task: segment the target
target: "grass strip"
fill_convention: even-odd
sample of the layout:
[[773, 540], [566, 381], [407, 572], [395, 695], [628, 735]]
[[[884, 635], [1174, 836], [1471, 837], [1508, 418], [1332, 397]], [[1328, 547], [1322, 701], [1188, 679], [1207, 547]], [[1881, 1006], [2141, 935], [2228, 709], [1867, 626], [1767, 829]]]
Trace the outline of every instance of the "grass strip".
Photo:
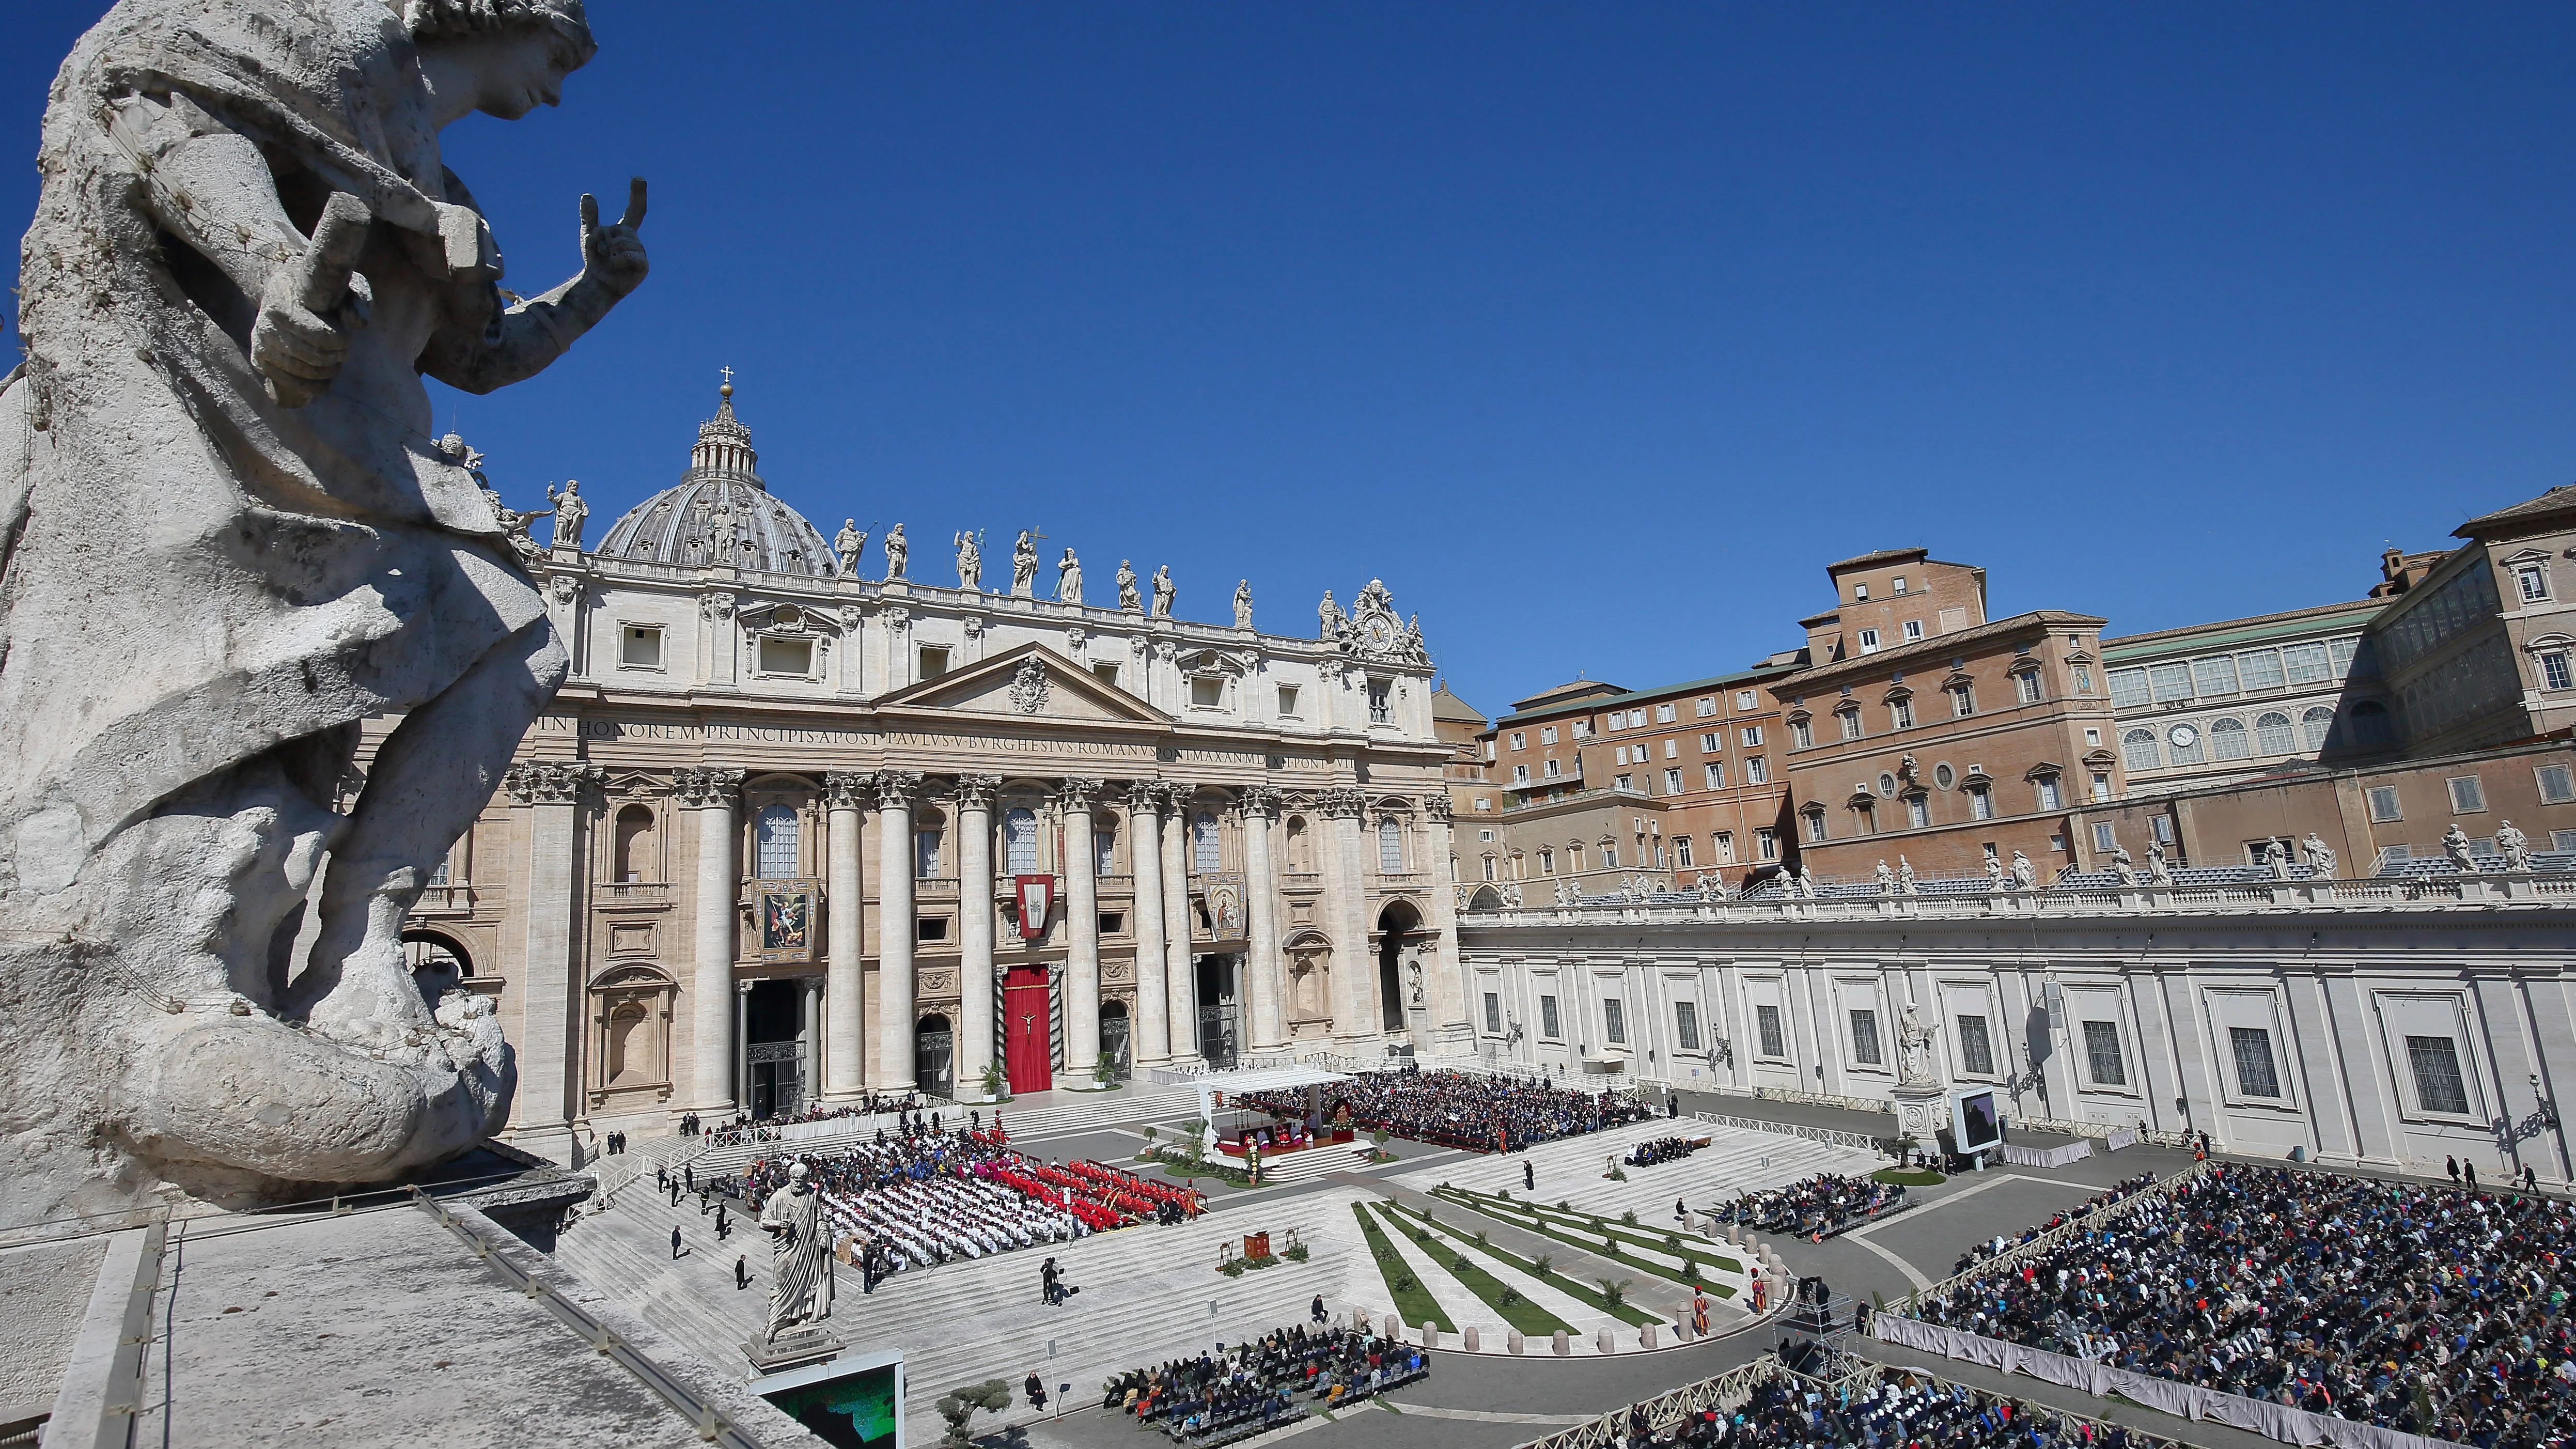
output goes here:
[[[1550, 1268], [1542, 1272], [1534, 1263], [1488, 1243], [1476, 1245], [1478, 1250], [1584, 1303], [1635, 1327], [1664, 1322], [1656, 1315], [1626, 1303], [1611, 1306], [1596, 1287], [1586, 1286]], [[1419, 1217], [1442, 1231], [1452, 1231], [1421, 1210], [1398, 1204], [1397, 1210]]]
[[[1426, 1288], [1413, 1277], [1400, 1254], [1362, 1204], [1353, 1203], [1352, 1207], [1398, 1315], [1410, 1328], [1429, 1320], [1445, 1333], [1455, 1333], [1455, 1326]], [[1398, 1286], [1400, 1281], [1415, 1284], [1409, 1289]]]
[[[1596, 1245], [1572, 1236], [1570, 1230], [1561, 1231], [1549, 1226], [1547, 1221], [1531, 1213], [1529, 1221], [1513, 1224], [1578, 1249], [1598, 1254], [1624, 1266], [1633, 1267], [1685, 1287], [1702, 1287], [1723, 1298], [1735, 1296], [1735, 1290], [1729, 1285], [1694, 1280], [1684, 1275], [1679, 1265], [1667, 1268], [1656, 1262], [1626, 1255], [1616, 1250], [1615, 1241], [1623, 1241], [1658, 1252], [1672, 1252], [1662, 1245], [1617, 1235], [1604, 1234], [1605, 1244]], [[1736, 1272], [1744, 1271], [1736, 1259], [1722, 1259], [1711, 1253], [1705, 1264], [1713, 1268], [1731, 1262]], [[1471, 1210], [1488, 1211], [1483, 1205], [1446, 1197]]]
[[1896, 1168], [1883, 1168], [1870, 1173], [1872, 1180], [1887, 1184], [1911, 1187], [1926, 1187], [1943, 1183], [1946, 1179], [1944, 1175], [1935, 1171], [1912, 1171]]
[[[1663, 1243], [1649, 1236], [1658, 1230], [1642, 1224], [1574, 1209], [1553, 1208], [1451, 1187], [1446, 1193], [1463, 1201], [1474, 1199], [1473, 1205], [1494, 1204], [1502, 1210], [1551, 1221], [1571, 1230], [1597, 1232], [1606, 1238], [1621, 1237], [1642, 1247], [1667, 1251]], [[1674, 1232], [1674, 1236], [1706, 1247], [1711, 1252], [1723, 1252], [1727, 1245], [1718, 1240], [1696, 1232]]]
[[[1503, 1301], [1508, 1286], [1468, 1260], [1464, 1252], [1453, 1247], [1444, 1266], [1460, 1283], [1525, 1336], [1547, 1336], [1562, 1328], [1572, 1332], [1571, 1326], [1524, 1297], [1510, 1303]], [[1435, 1261], [1441, 1260], [1440, 1246], [1425, 1229], [1417, 1228], [1410, 1231], [1418, 1247]], [[1380, 1213], [1389, 1213], [1389, 1204], [1378, 1203]], [[1403, 1231], [1403, 1225], [1390, 1218], [1390, 1224]]]

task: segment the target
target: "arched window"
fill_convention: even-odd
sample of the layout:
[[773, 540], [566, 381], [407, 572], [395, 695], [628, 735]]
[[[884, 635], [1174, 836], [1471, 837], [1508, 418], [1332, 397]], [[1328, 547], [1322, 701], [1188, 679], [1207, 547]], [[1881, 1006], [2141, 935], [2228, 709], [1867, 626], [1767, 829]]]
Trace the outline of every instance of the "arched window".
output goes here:
[[1538, 853], [1538, 865], [1541, 873], [1551, 875], [1555, 873], [1555, 859], [1553, 850], [1543, 846]]
[[641, 804], [631, 804], [619, 809], [615, 824], [614, 882], [639, 882], [658, 872], [654, 840], [654, 817], [650, 808]]
[[2161, 764], [2161, 753], [2154, 733], [2146, 729], [2132, 729], [2122, 736], [2122, 752], [2124, 768], [2132, 772], [2158, 768]]
[[1381, 873], [1401, 873], [1405, 869], [1402, 825], [1392, 817], [1380, 819], [1377, 828]]
[[1194, 858], [1193, 865], [1194, 874], [1213, 875], [1221, 869], [1218, 827], [1213, 813], [1202, 811], [1192, 816], [1191, 827]]
[[916, 825], [914, 836], [916, 879], [940, 879], [942, 837], [944, 820], [936, 814], [932, 814]]
[[1304, 817], [1292, 816], [1284, 823], [1289, 873], [1302, 874], [1313, 873], [1310, 838]]
[[2256, 721], [2256, 749], [2260, 754], [2271, 755], [2291, 753], [2298, 747], [2290, 718], [2284, 713], [2275, 711], [2261, 714]]
[[1036, 816], [1028, 808], [1015, 808], [1006, 813], [1003, 831], [1007, 872], [1015, 875], [1036, 873], [1038, 869], [1038, 845]]
[[2322, 750], [2325, 746], [2334, 723], [2334, 711], [2328, 707], [2319, 706], [2308, 709], [2302, 716], [2302, 723], [2305, 748], [2312, 750]]
[[1093, 836], [1095, 876], [1108, 876], [1114, 874], [1116, 827], [1115, 819], [1095, 817]]
[[755, 857], [757, 878], [765, 879], [791, 878], [798, 875], [799, 818], [794, 808], [783, 805], [771, 805], [760, 810], [755, 821]]
[[2249, 754], [2248, 734], [2240, 720], [2231, 717], [2214, 720], [2209, 728], [2212, 752], [2215, 758], [2222, 761], [2246, 759]]

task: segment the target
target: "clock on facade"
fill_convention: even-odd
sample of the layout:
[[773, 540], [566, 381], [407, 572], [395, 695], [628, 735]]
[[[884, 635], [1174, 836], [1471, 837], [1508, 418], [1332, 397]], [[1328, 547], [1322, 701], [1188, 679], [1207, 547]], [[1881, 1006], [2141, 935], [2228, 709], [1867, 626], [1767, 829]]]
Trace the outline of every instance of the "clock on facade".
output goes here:
[[2168, 740], [2176, 749], [2190, 749], [2197, 739], [2197, 730], [2191, 724], [2176, 724], [2168, 731]]

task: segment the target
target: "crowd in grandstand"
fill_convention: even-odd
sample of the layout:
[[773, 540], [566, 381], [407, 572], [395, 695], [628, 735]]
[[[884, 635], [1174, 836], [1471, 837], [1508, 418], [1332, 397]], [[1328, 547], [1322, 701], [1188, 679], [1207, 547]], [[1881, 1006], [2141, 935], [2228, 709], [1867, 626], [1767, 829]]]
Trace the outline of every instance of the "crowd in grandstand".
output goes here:
[[2061, 1418], [2046, 1409], [1896, 1371], [1871, 1390], [1818, 1394], [1807, 1381], [1780, 1374], [1756, 1387], [1750, 1399], [1734, 1411], [1705, 1409], [1666, 1442], [1675, 1449], [1912, 1449], [2169, 1449], [2169, 1442], [2113, 1425]]
[[1917, 1316], [1983, 1335], [2238, 1394], [2488, 1449], [2561, 1443], [2576, 1426], [2576, 1335], [2569, 1322], [2569, 1253], [2576, 1250], [2576, 1212], [2567, 1201], [2285, 1169], [2226, 1165], [1975, 1281], [1929, 1297]]
[[1700, 1149], [1709, 1146], [1712, 1139], [1707, 1137], [1693, 1138], [1674, 1136], [1641, 1142], [1632, 1148], [1625, 1160], [1626, 1166], [1648, 1166], [1681, 1159]]
[[2017, 1235], [1999, 1235], [1973, 1244], [1959, 1256], [1952, 1268], [1953, 1274], [1965, 1273], [1977, 1263], [1996, 1257], [2074, 1220], [2113, 1205], [2155, 1185], [2157, 1178], [2150, 1172], [2114, 1184], [2111, 1188], [2053, 1216], [2041, 1224], [2027, 1228]]
[[1739, 1224], [1761, 1231], [1813, 1238], [1829, 1236], [1903, 1207], [1906, 1190], [1903, 1185], [1835, 1174], [1821, 1174], [1813, 1178], [1776, 1189], [1740, 1193], [1738, 1198], [1712, 1210], [1721, 1221]]
[[[1324, 1092], [1326, 1120], [1366, 1131], [1383, 1130], [1405, 1139], [1478, 1151], [1517, 1150], [1530, 1145], [1654, 1118], [1654, 1108], [1631, 1095], [1561, 1088], [1547, 1081], [1443, 1071], [1425, 1073], [1416, 1069], [1362, 1074], [1331, 1085]], [[1291, 1118], [1305, 1112], [1304, 1092], [1244, 1093], [1236, 1104]]]
[[783, 1185], [794, 1161], [806, 1162], [836, 1243], [848, 1242], [857, 1254], [873, 1247], [885, 1273], [1072, 1239], [1150, 1218], [1168, 1224], [1196, 1214], [1202, 1206], [1196, 1194], [1097, 1163], [1050, 1164], [1011, 1151], [1002, 1128], [996, 1127], [890, 1136], [880, 1129], [874, 1140], [824, 1154], [805, 1154], [753, 1162], [743, 1172], [743, 1195], [756, 1204]]
[[1197, 1442], [1255, 1432], [1290, 1417], [1303, 1417], [1309, 1404], [1327, 1408], [1427, 1374], [1428, 1358], [1421, 1349], [1359, 1330], [1299, 1326], [1274, 1332], [1252, 1342], [1117, 1375], [1104, 1384], [1104, 1405]]

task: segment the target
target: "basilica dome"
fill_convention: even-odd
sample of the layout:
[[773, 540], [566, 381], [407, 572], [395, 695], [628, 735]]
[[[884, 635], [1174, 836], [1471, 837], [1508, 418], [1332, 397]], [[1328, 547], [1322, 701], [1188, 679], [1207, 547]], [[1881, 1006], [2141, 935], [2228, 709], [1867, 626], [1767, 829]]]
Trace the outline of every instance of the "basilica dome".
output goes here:
[[640, 503], [617, 520], [598, 547], [600, 556], [688, 567], [729, 564], [742, 570], [826, 577], [835, 573], [835, 560], [824, 537], [797, 511], [769, 495], [758, 474], [750, 433], [734, 414], [730, 382], [721, 387], [717, 415], [701, 424], [689, 467], [677, 484]]

